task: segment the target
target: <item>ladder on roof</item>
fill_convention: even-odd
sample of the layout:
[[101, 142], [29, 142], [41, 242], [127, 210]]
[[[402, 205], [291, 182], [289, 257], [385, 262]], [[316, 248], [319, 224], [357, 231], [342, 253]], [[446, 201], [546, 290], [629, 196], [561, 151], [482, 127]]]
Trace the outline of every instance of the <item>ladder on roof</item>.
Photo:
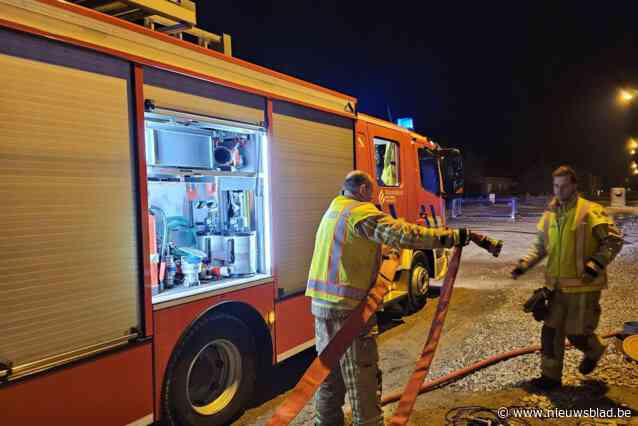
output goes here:
[[154, 31], [160, 32], [180, 39], [196, 43], [202, 47], [218, 51], [232, 57], [231, 37], [227, 34], [218, 35], [201, 29], [196, 26], [196, 7], [195, 2], [188, 0], [68, 0], [69, 2], [82, 6], [122, 19], [144, 26]]

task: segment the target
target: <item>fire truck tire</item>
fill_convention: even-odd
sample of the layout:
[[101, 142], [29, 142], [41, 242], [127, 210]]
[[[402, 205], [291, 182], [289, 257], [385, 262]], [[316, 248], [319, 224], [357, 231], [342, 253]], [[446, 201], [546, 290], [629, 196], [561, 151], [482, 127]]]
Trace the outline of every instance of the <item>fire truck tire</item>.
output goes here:
[[165, 376], [162, 401], [165, 424], [182, 426], [219, 425], [226, 424], [244, 411], [251, 398], [255, 387], [255, 345], [250, 331], [244, 322], [232, 316], [223, 314], [213, 314], [198, 321], [179, 342], [172, 355]]
[[408, 294], [406, 307], [409, 314], [417, 312], [424, 307], [427, 301], [427, 294], [429, 289], [430, 273], [426, 254], [420, 251], [414, 252], [414, 254], [410, 271], [410, 276], [408, 280]]

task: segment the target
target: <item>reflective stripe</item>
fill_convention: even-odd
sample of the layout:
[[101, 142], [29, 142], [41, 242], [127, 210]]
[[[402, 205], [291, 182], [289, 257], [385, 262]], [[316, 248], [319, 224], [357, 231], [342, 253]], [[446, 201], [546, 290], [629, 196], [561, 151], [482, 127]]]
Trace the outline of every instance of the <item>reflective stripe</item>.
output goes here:
[[562, 278], [548, 277], [547, 282], [557, 282], [560, 289], [574, 288], [578, 287], [589, 288], [601, 288], [605, 286], [606, 281], [606, 277], [604, 274], [600, 274], [592, 283], [584, 284], [581, 278]]
[[590, 209], [591, 203], [584, 199], [580, 198], [577, 204], [577, 209], [572, 228], [574, 231], [579, 225], [584, 224], [586, 216]]
[[590, 207], [590, 203], [583, 199], [574, 221], [575, 237], [575, 256], [577, 273], [579, 277], [582, 277], [584, 273], [585, 251], [585, 219]]
[[576, 268], [578, 276], [582, 277], [584, 273], [584, 264], [585, 260], [584, 256], [585, 248], [585, 219], [590, 207], [590, 203], [583, 199], [582, 200], [578, 210], [573, 224], [573, 228], [575, 231], [575, 254]]
[[127, 424], [126, 426], [144, 426], [152, 424], [154, 420], [154, 415], [151, 413], [144, 417]]
[[578, 276], [581, 277], [584, 275], [584, 266], [585, 258], [584, 260], [585, 240], [585, 225], [581, 223], [577, 227], [575, 233], [575, 254], [576, 268]]
[[546, 252], [548, 252], [549, 248], [549, 235], [550, 217], [551, 217], [549, 212], [545, 212], [544, 215], [543, 229], [544, 237], [544, 244]]
[[308, 289], [315, 291], [319, 291], [328, 294], [359, 300], [363, 300], [366, 296], [368, 292], [365, 290], [349, 286], [346, 284], [329, 283], [316, 280], [308, 280]]
[[342, 254], [345, 241], [346, 227], [347, 221], [353, 208], [361, 204], [359, 203], [353, 203], [342, 210], [336, 227], [334, 233], [329, 256], [328, 283], [338, 283], [338, 274], [340, 267]]

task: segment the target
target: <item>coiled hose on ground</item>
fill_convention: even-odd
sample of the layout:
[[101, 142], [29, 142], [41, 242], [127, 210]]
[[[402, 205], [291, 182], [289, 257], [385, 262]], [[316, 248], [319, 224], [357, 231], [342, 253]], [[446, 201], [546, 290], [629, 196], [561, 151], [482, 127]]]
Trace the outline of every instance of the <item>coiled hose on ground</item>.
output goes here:
[[[495, 355], [461, 369], [457, 370], [439, 378], [423, 383], [419, 391], [420, 395], [449, 384], [466, 376], [478, 370], [505, 360], [519, 356], [539, 351], [541, 350], [539, 345], [521, 348]], [[400, 400], [403, 391], [396, 391], [385, 395], [382, 399], [381, 404], [384, 405]], [[620, 335], [622, 331], [617, 331], [601, 336], [606, 339]], [[567, 344], [566, 348], [572, 347], [572, 344]]]

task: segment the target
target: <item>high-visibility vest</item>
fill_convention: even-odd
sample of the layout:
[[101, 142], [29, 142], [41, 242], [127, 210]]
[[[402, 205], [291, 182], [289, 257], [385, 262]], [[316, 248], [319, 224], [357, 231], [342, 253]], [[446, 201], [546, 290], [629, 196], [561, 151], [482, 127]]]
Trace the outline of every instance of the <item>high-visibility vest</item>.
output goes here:
[[334, 199], [324, 215], [317, 231], [314, 250], [305, 294], [313, 298], [313, 303], [320, 303], [324, 308], [339, 310], [352, 310], [365, 298], [370, 287], [374, 284], [380, 263], [380, 245], [356, 235], [355, 226], [361, 221], [369, 217], [383, 214], [372, 203], [356, 201], [341, 195]]
[[384, 165], [381, 177], [383, 184], [387, 186], [394, 186], [398, 185], [398, 168], [396, 162], [396, 155], [395, 151], [396, 147], [392, 144], [389, 143], [386, 147], [386, 150], [384, 156]]
[[599, 244], [592, 231], [595, 226], [606, 223], [613, 223], [611, 219], [600, 205], [578, 197], [576, 206], [563, 214], [559, 224], [556, 211], [546, 211], [538, 224], [538, 230], [544, 232], [544, 241], [548, 259], [546, 269], [546, 286], [551, 289], [558, 289], [564, 292], [574, 293], [579, 292], [598, 291], [607, 287], [607, 273], [605, 268], [599, 273], [597, 278], [592, 282], [584, 283], [583, 279], [585, 262], [597, 251]]

